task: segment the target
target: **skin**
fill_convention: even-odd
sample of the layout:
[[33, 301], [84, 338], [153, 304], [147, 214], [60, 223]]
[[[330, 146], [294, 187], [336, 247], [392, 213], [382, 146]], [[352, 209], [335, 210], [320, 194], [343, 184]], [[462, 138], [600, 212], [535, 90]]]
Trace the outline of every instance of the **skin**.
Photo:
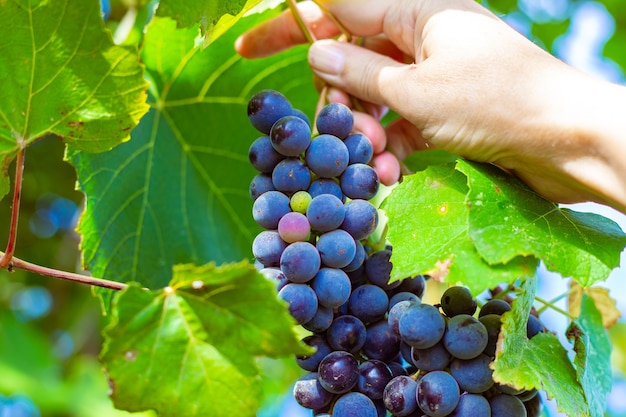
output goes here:
[[[353, 35], [366, 37], [360, 46], [330, 39], [340, 33], [334, 23], [312, 2], [298, 3], [303, 18], [318, 40], [309, 49], [309, 63], [317, 76], [330, 87], [329, 100], [349, 103], [349, 95], [362, 99], [369, 114], [358, 112], [354, 126], [372, 139], [376, 153], [373, 163], [384, 184], [394, 183], [400, 175], [399, 161], [414, 151], [430, 148], [440, 148], [472, 160], [492, 163], [519, 177], [539, 193], [552, 201], [566, 203], [594, 201], [626, 212], [626, 118], [622, 115], [626, 105], [626, 88], [591, 77], [567, 65], [536, 46], [490, 12], [471, 0], [319, 0]], [[242, 35], [236, 42], [236, 49], [243, 57], [254, 58], [277, 53], [306, 40], [290, 12], [286, 12]], [[395, 110], [402, 118], [383, 129], [378, 120], [387, 108]]]

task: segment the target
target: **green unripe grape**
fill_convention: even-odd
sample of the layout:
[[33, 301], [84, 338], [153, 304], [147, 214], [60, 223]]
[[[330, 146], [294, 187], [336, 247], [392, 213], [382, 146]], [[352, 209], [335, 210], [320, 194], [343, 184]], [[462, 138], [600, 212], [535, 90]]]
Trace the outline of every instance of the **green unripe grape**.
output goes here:
[[311, 195], [305, 191], [298, 191], [291, 197], [290, 204], [291, 209], [295, 212], [299, 212], [300, 213], [305, 214], [310, 203], [312, 199]]

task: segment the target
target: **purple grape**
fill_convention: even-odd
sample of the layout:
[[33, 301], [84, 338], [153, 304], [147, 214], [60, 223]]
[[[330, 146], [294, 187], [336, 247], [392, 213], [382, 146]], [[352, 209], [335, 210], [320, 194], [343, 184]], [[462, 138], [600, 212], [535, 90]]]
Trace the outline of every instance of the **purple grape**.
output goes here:
[[351, 110], [346, 106], [340, 103], [331, 103], [322, 108], [317, 117], [316, 124], [318, 130], [320, 134], [328, 134], [336, 136], [340, 139], [344, 139], [348, 136], [352, 129], [354, 121]]
[[281, 255], [287, 246], [287, 243], [282, 240], [277, 231], [263, 231], [255, 237], [252, 246], [252, 252], [255, 257], [260, 263], [266, 267], [273, 267], [279, 265]]
[[538, 318], [530, 314], [527, 323], [527, 337], [530, 339], [539, 333], [544, 332], [546, 331], [545, 327]]
[[290, 282], [288, 280], [282, 271], [278, 268], [274, 267], [267, 267], [269, 268], [264, 268], [259, 271], [262, 274], [270, 281], [274, 283], [276, 291], [281, 291], [279, 290]]
[[373, 156], [373, 147], [371, 141], [365, 136], [359, 133], [350, 134], [344, 141], [349, 153], [349, 164], [359, 163], [368, 164]]
[[387, 311], [389, 300], [385, 291], [379, 287], [371, 284], [367, 284], [354, 289], [349, 299], [349, 309], [350, 313], [366, 323], [377, 321], [383, 318]]
[[391, 250], [385, 249], [372, 254], [365, 260], [365, 271], [368, 278], [371, 282], [387, 291], [397, 287], [401, 284], [400, 280], [389, 284], [389, 282], [392, 266], [390, 260], [391, 254]]
[[399, 332], [402, 340], [413, 347], [420, 349], [425, 349], [434, 345], [443, 338], [446, 325], [444, 320], [439, 310], [430, 304], [414, 304], [406, 310], [399, 320]]
[[272, 173], [272, 181], [276, 189], [288, 193], [293, 193], [302, 190], [307, 190], [310, 184], [311, 179], [311, 175], [310, 171], [306, 165], [298, 159], [294, 158], [287, 158], [280, 162], [274, 169]]
[[407, 376], [397, 376], [390, 381], [385, 388], [383, 394], [383, 399], [386, 409], [395, 416], [400, 417], [408, 416], [416, 410], [418, 406], [416, 399], [416, 394], [418, 385], [413, 379]]
[[269, 191], [276, 191], [272, 181], [271, 176], [264, 174], [257, 174], [252, 180], [249, 187], [249, 193], [252, 199], [255, 200], [261, 195]]
[[335, 350], [340, 351], [347, 351], [353, 353], [360, 351], [364, 344], [366, 339], [366, 326], [357, 318], [350, 315], [343, 315], [336, 318], [328, 329], [326, 335], [329, 346]]
[[361, 352], [370, 359], [375, 359], [385, 361], [389, 361], [398, 355], [400, 351], [400, 337], [391, 330], [386, 320], [384, 319], [367, 326], [366, 339]]
[[379, 179], [375, 170], [368, 165], [357, 163], [348, 166], [340, 178], [340, 186], [343, 194], [352, 199], [356, 199], [371, 200], [376, 194], [379, 187]]
[[345, 144], [337, 137], [330, 135], [320, 135], [313, 139], [309, 147], [306, 152], [305, 159], [308, 166], [315, 174], [322, 178], [331, 178], [340, 176], [344, 171], [348, 165], [349, 157], [349, 153]]
[[448, 317], [453, 317], [460, 314], [472, 315], [475, 313], [477, 306], [476, 301], [468, 289], [460, 286], [452, 286], [445, 290], [441, 298], [441, 308]]
[[302, 407], [310, 409], [318, 409], [330, 404], [331, 400], [333, 399], [334, 395], [324, 389], [319, 382], [318, 376], [318, 372], [312, 372], [300, 378], [295, 384], [293, 390], [293, 395], [295, 399]]
[[351, 392], [340, 397], [336, 402], [333, 408], [332, 417], [378, 417], [378, 411], [373, 401], [363, 394], [356, 392]]
[[429, 416], [434, 417], [445, 417], [455, 409], [459, 401], [460, 391], [457, 383], [451, 375], [443, 371], [433, 371], [423, 376], [417, 383], [417, 402], [420, 409]]
[[271, 174], [276, 165], [286, 157], [278, 152], [272, 146], [269, 136], [262, 136], [255, 140], [251, 145], [248, 153], [249, 161], [254, 168], [262, 173], [266, 173]]
[[289, 115], [281, 118], [272, 126], [269, 137], [273, 147], [279, 154], [290, 157], [297, 157], [302, 153], [310, 146], [311, 138], [310, 128], [305, 121], [298, 117]]
[[349, 299], [351, 290], [351, 282], [345, 272], [339, 269], [325, 267], [320, 269], [310, 284], [317, 295], [320, 304], [330, 308], [336, 308], [341, 306]]
[[479, 313], [479, 318], [485, 315], [490, 314], [502, 315], [506, 312], [511, 310], [511, 305], [505, 301], [501, 299], [493, 299], [486, 302], [482, 307]]
[[327, 307], [320, 304], [318, 299], [318, 309], [316, 313], [312, 319], [302, 325], [306, 329], [310, 331], [315, 333], [319, 333], [327, 330], [330, 326], [334, 318], [334, 313], [332, 309]]
[[303, 283], [310, 281], [319, 271], [321, 262], [318, 250], [311, 244], [307, 242], [295, 242], [288, 245], [284, 250], [280, 258], [280, 268], [288, 279], [292, 282]]
[[310, 233], [310, 225], [308, 219], [304, 214], [295, 212], [289, 212], [280, 219], [278, 223], [278, 233], [285, 242], [290, 243], [307, 240]]
[[388, 323], [393, 332], [399, 335], [399, 323], [400, 319], [405, 312], [414, 304], [417, 302], [412, 302], [409, 300], [404, 300], [406, 301], [401, 301], [397, 303], [389, 309], [388, 319]]
[[338, 228], [344, 220], [345, 214], [345, 209], [344, 205], [340, 199], [333, 195], [327, 194], [322, 194], [313, 198], [307, 209], [306, 216], [312, 228], [319, 232], [327, 232]]
[[477, 319], [467, 314], [459, 314], [449, 319], [447, 325], [447, 329], [443, 339], [444, 345], [449, 352], [455, 357], [461, 359], [471, 359], [476, 357], [482, 353], [486, 347], [488, 342], [488, 335], [487, 330], [483, 324]]
[[497, 349], [497, 343], [501, 327], [501, 316], [494, 314], [488, 314], [483, 316], [479, 317], [479, 320], [485, 327], [487, 329], [488, 341], [483, 353], [491, 357], [495, 357], [496, 347]]
[[345, 215], [343, 223], [340, 226], [341, 229], [345, 230], [353, 236], [355, 240], [360, 240], [365, 239], [373, 233], [378, 224], [378, 213], [375, 207], [367, 201], [358, 199], [348, 202], [345, 206]]
[[288, 303], [288, 310], [298, 324], [302, 324], [311, 320], [314, 316], [318, 307], [318, 302], [314, 291], [307, 284], [301, 284], [289, 283], [280, 290], [278, 294], [278, 298]]
[[487, 417], [491, 416], [491, 409], [489, 403], [486, 398], [481, 395], [471, 394], [464, 394], [460, 396], [458, 404], [454, 411], [447, 417]]
[[392, 378], [392, 374], [390, 369], [383, 361], [377, 360], [369, 360], [362, 363], [359, 367], [359, 376], [356, 387], [356, 390], [364, 394], [373, 400], [378, 399], [382, 399], [384, 389]]
[[491, 417], [526, 417], [527, 415], [526, 409], [521, 400], [514, 396], [506, 394], [499, 394], [490, 398], [489, 403], [491, 407]]
[[334, 268], [341, 268], [347, 266], [355, 256], [356, 252], [356, 245], [354, 240], [350, 234], [343, 230], [337, 229], [323, 234], [320, 236], [316, 245], [324, 265]]
[[388, 309], [390, 309], [396, 304], [402, 301], [410, 301], [416, 303], [422, 302], [421, 301], [421, 299], [416, 295], [410, 292], [399, 292], [395, 294], [389, 299], [389, 305]]
[[312, 197], [324, 194], [332, 194], [343, 202], [345, 201], [345, 197], [342, 192], [339, 183], [333, 179], [324, 178], [320, 178], [313, 181], [309, 187], [308, 191]]
[[247, 112], [250, 122], [256, 129], [265, 134], [269, 134], [271, 128], [276, 121], [282, 117], [287, 115], [292, 114], [292, 108], [290, 103], [283, 95], [276, 91], [272, 90], [262, 90], [254, 95], [248, 102]]
[[414, 294], [421, 299], [423, 295], [426, 288], [426, 280], [425, 276], [421, 275], [417, 275], [414, 277], [406, 278], [402, 281], [395, 291], [401, 292], [399, 291], [409, 292]]
[[296, 363], [303, 369], [312, 372], [317, 371], [319, 364], [325, 356], [332, 352], [332, 351], [325, 338], [319, 335], [310, 335], [301, 340], [302, 342], [307, 345], [316, 349], [315, 352], [310, 355], [296, 356]]
[[354, 356], [348, 352], [342, 351], [336, 351], [327, 355], [321, 362], [319, 366], [319, 380], [323, 388], [332, 393], [337, 394], [341, 394], [350, 391], [356, 384], [358, 380], [358, 362]]
[[266, 229], [277, 229], [279, 221], [283, 216], [291, 211], [288, 197], [279, 191], [268, 191], [258, 197], [254, 202], [252, 212], [254, 220], [262, 227]]
[[450, 373], [456, 380], [461, 390], [471, 393], [483, 393], [493, 386], [493, 371], [489, 366], [491, 359], [486, 355], [482, 354], [477, 357], [469, 360], [454, 359], [450, 365]]
[[453, 358], [440, 341], [430, 348], [422, 349], [411, 348], [411, 362], [421, 371], [426, 371], [445, 370]]
[[363, 266], [366, 258], [366, 254], [365, 249], [360, 241], [355, 240], [356, 249], [354, 258], [350, 262], [349, 264], [342, 268], [346, 272], [352, 272], [358, 269]]

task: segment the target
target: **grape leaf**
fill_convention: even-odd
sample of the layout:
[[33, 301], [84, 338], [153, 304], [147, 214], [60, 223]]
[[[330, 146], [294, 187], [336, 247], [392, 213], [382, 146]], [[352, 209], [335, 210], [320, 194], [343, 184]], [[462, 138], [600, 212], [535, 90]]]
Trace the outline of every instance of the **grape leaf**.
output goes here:
[[428, 149], [415, 152], [410, 155], [403, 160], [404, 165], [413, 172], [422, 171], [432, 165], [437, 165], [453, 163], [458, 159], [458, 156], [440, 149]]
[[255, 173], [246, 156], [250, 145], [259, 135], [247, 120], [247, 101], [253, 93], [264, 88], [280, 89], [298, 107], [311, 114], [317, 99], [311, 80], [304, 49], [296, 49], [267, 59], [246, 61], [234, 53], [233, 42], [237, 34], [273, 14], [269, 12], [242, 19], [235, 28], [205, 49], [196, 46], [197, 29], [177, 30], [175, 22], [165, 18], [155, 18], [148, 29], [142, 54], [151, 83], [152, 108], [132, 133], [132, 140], [104, 154], [70, 153], [69, 159], [77, 168], [80, 189], [87, 195], [86, 208], [78, 227], [83, 237], [84, 262], [94, 275], [117, 281], [136, 281], [152, 289], [164, 287], [170, 280], [172, 266], [179, 263], [231, 262], [251, 257], [251, 243], [259, 228], [251, 217], [252, 201], [248, 193], [248, 186]]
[[469, 220], [469, 234], [479, 254], [489, 263], [505, 263], [517, 256], [533, 256], [544, 261], [548, 269], [575, 279], [584, 286], [589, 286], [598, 281], [606, 279], [613, 268], [619, 266], [620, 254], [626, 243], [626, 236], [615, 222], [602, 216], [590, 213], [581, 213], [561, 208], [540, 196], [519, 180], [489, 165], [459, 160], [456, 167], [467, 176], [469, 187], [468, 201], [471, 205]]
[[570, 416], [582, 417], [591, 415], [586, 401], [585, 394], [572, 364], [568, 357], [568, 353], [554, 334], [546, 332], [538, 334], [529, 340], [527, 336], [527, 320], [530, 313], [536, 290], [537, 278], [529, 278], [522, 282], [522, 292], [513, 303], [511, 311], [506, 313], [502, 316], [502, 326], [496, 353], [496, 361], [492, 364], [494, 381], [512, 386], [516, 388], [530, 390], [534, 388], [544, 390], [550, 398], [554, 398], [557, 402], [559, 410]]
[[573, 341], [576, 354], [574, 361], [578, 378], [584, 390], [590, 410], [591, 417], [600, 417], [604, 415], [607, 394], [611, 391], [612, 383], [612, 372], [610, 359], [611, 355], [611, 343], [602, 322], [602, 316], [590, 296], [583, 295], [580, 310], [580, 316], [571, 323], [567, 331], [568, 338]]
[[602, 317], [603, 327], [609, 328], [616, 324], [621, 315], [621, 311], [617, 308], [615, 299], [610, 296], [608, 289], [599, 287], [584, 288], [575, 281], [572, 280], [568, 294], [568, 309], [569, 313], [576, 317], [581, 314], [581, 304], [584, 295], [588, 296], [593, 299], [595, 305]]
[[532, 275], [538, 262], [531, 257], [527, 258], [519, 257], [506, 264], [487, 264], [477, 253], [468, 235], [468, 207], [464, 199], [468, 191], [466, 177], [454, 168], [453, 164], [432, 166], [419, 173], [404, 177], [403, 182], [396, 187], [383, 203], [382, 208], [389, 219], [387, 237], [393, 247], [392, 260], [393, 265], [391, 281], [400, 280], [408, 276], [419, 274], [427, 274], [439, 279], [446, 277], [447, 282], [467, 285], [475, 294], [503, 282], [510, 282], [522, 276]]
[[198, 267], [190, 265], [176, 266], [170, 286], [156, 291], [146, 291], [133, 284], [115, 296], [114, 318], [105, 331], [105, 344], [101, 359], [105, 367], [112, 388], [111, 395], [116, 407], [130, 411], [155, 409], [160, 416], [254, 416], [261, 398], [260, 383], [255, 357], [260, 355], [274, 357], [308, 352], [298, 341], [293, 330], [294, 323], [288, 313], [285, 305], [278, 301], [272, 284], [246, 262], [217, 267], [213, 264]]
[[0, 37], [4, 40], [0, 46], [0, 78], [2, 85], [0, 96], [0, 199], [8, 192], [9, 183], [6, 169], [19, 150], [50, 134], [60, 136], [68, 145], [91, 152], [107, 150], [128, 138], [131, 130], [147, 110], [145, 91], [147, 87], [135, 48], [114, 45], [102, 22], [99, 2], [95, 0], [72, 2], [65, 0], [36, 1], [8, 0], [0, 6]]

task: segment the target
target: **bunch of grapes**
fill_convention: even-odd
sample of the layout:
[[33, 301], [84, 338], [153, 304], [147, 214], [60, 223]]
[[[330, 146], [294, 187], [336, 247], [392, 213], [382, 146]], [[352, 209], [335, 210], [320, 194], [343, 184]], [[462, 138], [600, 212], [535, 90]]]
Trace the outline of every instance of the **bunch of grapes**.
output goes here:
[[[260, 173], [251, 181], [250, 194], [254, 200], [253, 217], [264, 230], [253, 241], [253, 252], [259, 270], [276, 284], [279, 298], [286, 302], [290, 313], [299, 324], [312, 333], [302, 341], [316, 350], [313, 354], [296, 358], [298, 365], [309, 373], [295, 383], [293, 394], [298, 403], [320, 417], [383, 417], [387, 416], [434, 417], [534, 417], [539, 415], [541, 403], [536, 391], [522, 391], [494, 383], [489, 365], [494, 358], [503, 313], [510, 310], [510, 303], [501, 299], [489, 300], [476, 316], [477, 303], [465, 287], [451, 287], [445, 292], [439, 305], [434, 306], [421, 302], [428, 278], [420, 275], [389, 284], [392, 247], [375, 251], [368, 246], [368, 239], [378, 224], [378, 212], [368, 200], [376, 194], [379, 184], [376, 172], [368, 165], [373, 153], [371, 142], [361, 134], [352, 133], [353, 117], [347, 106], [332, 103], [322, 109], [316, 119], [319, 135], [312, 138], [310, 122], [303, 113], [293, 108], [285, 97], [275, 91], [265, 90], [253, 96], [248, 105], [249, 120], [263, 135], [250, 146], [249, 161]], [[528, 324], [528, 337], [546, 329], [531, 315]]]

